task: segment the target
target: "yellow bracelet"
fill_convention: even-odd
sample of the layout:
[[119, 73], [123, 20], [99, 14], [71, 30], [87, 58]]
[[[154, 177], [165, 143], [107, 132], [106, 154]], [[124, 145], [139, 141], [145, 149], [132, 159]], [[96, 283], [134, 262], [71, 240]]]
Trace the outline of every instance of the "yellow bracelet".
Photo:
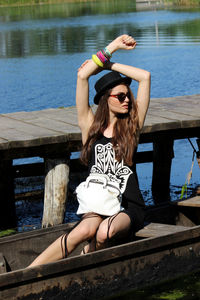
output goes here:
[[94, 53], [92, 56], [92, 59], [97, 66], [98, 64], [98, 66], [103, 68], [104, 66], [104, 65], [100, 60]]

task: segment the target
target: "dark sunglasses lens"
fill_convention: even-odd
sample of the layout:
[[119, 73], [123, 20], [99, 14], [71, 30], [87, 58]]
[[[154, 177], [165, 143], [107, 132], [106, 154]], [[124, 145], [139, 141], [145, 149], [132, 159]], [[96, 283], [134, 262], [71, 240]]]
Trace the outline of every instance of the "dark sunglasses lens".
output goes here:
[[122, 93], [118, 95], [118, 99], [121, 103], [122, 102], [126, 99], [127, 96], [129, 99], [129, 93], [126, 94]]
[[122, 93], [118, 95], [118, 99], [121, 103], [122, 102], [125, 100], [126, 96], [126, 95]]

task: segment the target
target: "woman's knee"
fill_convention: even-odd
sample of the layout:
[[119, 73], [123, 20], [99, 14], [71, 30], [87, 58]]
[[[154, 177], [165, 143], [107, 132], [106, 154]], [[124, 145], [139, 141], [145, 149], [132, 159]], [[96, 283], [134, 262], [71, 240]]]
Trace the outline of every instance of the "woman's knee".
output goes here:
[[78, 226], [73, 229], [71, 233], [71, 237], [73, 237], [75, 235], [80, 237], [82, 241], [85, 240], [93, 238], [95, 236], [97, 229], [99, 225], [97, 222], [86, 222], [82, 221]]
[[82, 237], [85, 240], [92, 238], [95, 234], [96, 232], [96, 228], [91, 227], [86, 225], [87, 226], [80, 226], [80, 228], [78, 228], [78, 235]]
[[130, 217], [127, 214], [121, 213], [117, 215], [112, 217], [110, 220], [110, 218], [101, 223], [97, 232], [97, 235], [96, 235], [98, 243], [103, 243], [107, 241], [109, 239], [118, 237], [122, 234], [124, 234], [128, 233], [130, 229], [131, 223]]
[[114, 236], [116, 232], [115, 233], [115, 228], [114, 226], [110, 226], [110, 228], [108, 228], [108, 224], [106, 222], [105, 224], [101, 224], [97, 232], [96, 237], [97, 242], [101, 243], [105, 243], [108, 239], [110, 239]]

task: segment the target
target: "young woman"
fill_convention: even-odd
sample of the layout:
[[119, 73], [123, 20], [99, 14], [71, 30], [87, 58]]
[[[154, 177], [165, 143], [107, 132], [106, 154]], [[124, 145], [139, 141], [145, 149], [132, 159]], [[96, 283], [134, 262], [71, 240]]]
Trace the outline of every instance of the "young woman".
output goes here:
[[[89, 60], [85, 61], [79, 69], [77, 79], [76, 101], [78, 116], [78, 121], [82, 134], [83, 150], [81, 155], [82, 161], [88, 165], [89, 170], [89, 174], [96, 173], [106, 174], [111, 180], [119, 183], [120, 188], [122, 195], [122, 207], [119, 212], [111, 216], [103, 216], [97, 213], [91, 212], [83, 214], [82, 219], [74, 229], [69, 233], [67, 237], [61, 236], [40, 255], [33, 262], [29, 267], [58, 260], [70, 253], [83, 241], [88, 241], [88, 244], [83, 248], [82, 254], [91, 252], [105, 247], [106, 241], [115, 239], [129, 235], [131, 231], [134, 232], [143, 227], [144, 217], [144, 203], [139, 189], [135, 165], [135, 157], [140, 131], [143, 126], [149, 103], [150, 97], [150, 72], [131, 66], [113, 62], [110, 61], [112, 54], [119, 49], [131, 50], [136, 47], [136, 41], [130, 36], [126, 35], [122, 35], [111, 42], [105, 49], [101, 50]], [[110, 70], [95, 83], [96, 94], [93, 101], [98, 105], [96, 113], [94, 114], [89, 104], [89, 78], [104, 70]], [[138, 81], [138, 88], [136, 100], [135, 100], [131, 91], [130, 86], [132, 80]]]

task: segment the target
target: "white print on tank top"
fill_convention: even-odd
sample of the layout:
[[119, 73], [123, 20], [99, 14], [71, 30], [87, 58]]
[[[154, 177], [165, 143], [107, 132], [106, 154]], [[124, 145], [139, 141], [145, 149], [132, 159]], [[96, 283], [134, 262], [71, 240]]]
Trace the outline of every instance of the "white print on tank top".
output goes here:
[[97, 144], [95, 147], [95, 164], [93, 165], [91, 169], [91, 173], [106, 174], [108, 175], [110, 180], [114, 182], [118, 182], [120, 185], [121, 194], [125, 191], [126, 186], [129, 176], [133, 173], [129, 167], [124, 165], [123, 161], [119, 162], [115, 159], [115, 152], [112, 146], [112, 143], [105, 144], [107, 145]]

